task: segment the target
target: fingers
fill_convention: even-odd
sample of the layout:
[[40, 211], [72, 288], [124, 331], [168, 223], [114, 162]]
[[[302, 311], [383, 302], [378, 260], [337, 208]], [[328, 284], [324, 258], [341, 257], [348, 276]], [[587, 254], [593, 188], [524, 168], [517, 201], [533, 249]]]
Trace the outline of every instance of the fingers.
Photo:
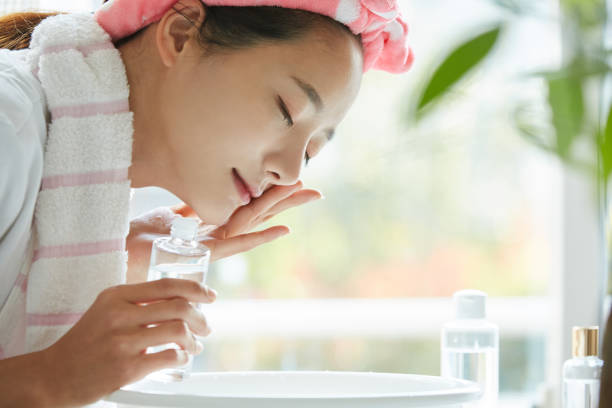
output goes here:
[[297, 183], [291, 186], [277, 186], [269, 190], [263, 195], [249, 204], [249, 206], [254, 214], [258, 215], [266, 211], [275, 204], [284, 199], [301, 190], [303, 186], [302, 182], [298, 181]]
[[135, 311], [133, 315], [133, 319], [130, 323], [139, 326], [173, 320], [181, 320], [187, 323], [191, 331], [201, 336], [205, 336], [211, 333], [205, 315], [184, 298], [176, 298], [171, 300], [154, 303], [143, 306], [134, 305]]
[[186, 279], [170, 278], [163, 278], [158, 280], [134, 284], [127, 284], [110, 287], [102, 292], [100, 296], [117, 296], [132, 303], [143, 303], [178, 297], [182, 297], [192, 302], [201, 303], [212, 303], [216, 298], [216, 291], [213, 289], [194, 281]]
[[171, 348], [157, 353], [144, 354], [140, 359], [141, 364], [140, 368], [143, 374], [139, 377], [143, 377], [148, 373], [169, 367], [174, 367], [183, 365], [187, 363], [189, 357], [187, 351]]
[[322, 198], [321, 193], [315, 190], [301, 190], [287, 198], [277, 203], [273, 206], [267, 210], [265, 215], [263, 215], [264, 221], [267, 220], [273, 216], [290, 208], [299, 206], [312, 201], [317, 200]]
[[197, 344], [199, 342], [192, 333], [185, 322], [177, 320], [162, 323], [154, 327], [150, 327], [145, 329], [139, 328], [137, 332], [134, 331], [132, 337], [132, 344], [140, 350], [152, 347], [162, 346], [171, 343], [175, 343], [184, 350], [193, 355], [198, 354], [202, 351], [202, 346]]
[[[223, 258], [252, 249], [258, 246], [271, 241], [289, 233], [290, 231], [288, 227], [282, 226], [275, 226], [264, 230], [246, 234], [239, 235], [235, 237], [226, 239], [221, 241], [214, 241], [214, 251], [211, 247], [211, 263], [215, 260]], [[208, 245], [206, 241], [202, 241], [206, 245]]]
[[251, 228], [251, 224], [254, 219], [265, 212], [276, 203], [288, 197], [302, 188], [302, 182], [298, 181], [296, 184], [289, 186], [276, 186], [266, 191], [264, 194], [247, 205], [238, 209], [235, 214], [231, 217], [230, 221], [226, 226], [227, 236], [235, 236]]

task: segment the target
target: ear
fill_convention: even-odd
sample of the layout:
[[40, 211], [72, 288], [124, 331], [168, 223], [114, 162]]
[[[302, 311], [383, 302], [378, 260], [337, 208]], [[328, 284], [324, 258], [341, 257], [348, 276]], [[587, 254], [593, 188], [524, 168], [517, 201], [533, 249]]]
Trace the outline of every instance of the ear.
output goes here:
[[173, 66], [176, 62], [180, 54], [184, 52], [186, 44], [198, 34], [198, 30], [205, 18], [205, 8], [201, 0], [178, 0], [171, 9], [167, 11], [159, 21], [156, 29], [155, 38], [157, 47], [163, 64], [168, 67]]

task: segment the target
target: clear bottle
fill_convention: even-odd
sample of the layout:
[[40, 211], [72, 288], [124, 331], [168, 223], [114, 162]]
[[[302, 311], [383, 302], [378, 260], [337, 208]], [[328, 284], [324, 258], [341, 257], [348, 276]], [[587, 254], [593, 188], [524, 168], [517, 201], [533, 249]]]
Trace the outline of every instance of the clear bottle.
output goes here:
[[563, 408], [597, 408], [599, 400], [600, 382], [603, 361], [598, 358], [598, 326], [590, 327], [573, 327], [572, 334], [572, 358], [566, 361], [563, 366]]
[[[166, 278], [177, 278], [193, 280], [202, 284], [206, 282], [210, 258], [210, 249], [196, 240], [199, 222], [192, 218], [176, 217], [172, 223], [170, 236], [158, 238], [153, 242], [148, 276], [148, 281]], [[193, 363], [193, 355], [189, 354], [188, 362], [182, 366], [164, 369], [150, 374], [148, 378], [164, 381], [181, 381], [189, 376]], [[163, 345], [147, 348], [147, 353], [157, 352], [172, 348], [181, 348], [175, 342]], [[199, 307], [198, 303], [193, 305]]]
[[469, 405], [471, 407], [484, 407], [489, 408], [497, 406], [498, 396], [499, 370], [499, 329], [497, 325], [485, 320], [486, 314], [486, 293], [475, 290], [463, 290], [455, 293], [453, 297], [455, 307], [456, 319], [448, 322], [443, 327], [441, 333], [441, 376], [467, 380], [478, 383], [483, 394], [479, 401]]

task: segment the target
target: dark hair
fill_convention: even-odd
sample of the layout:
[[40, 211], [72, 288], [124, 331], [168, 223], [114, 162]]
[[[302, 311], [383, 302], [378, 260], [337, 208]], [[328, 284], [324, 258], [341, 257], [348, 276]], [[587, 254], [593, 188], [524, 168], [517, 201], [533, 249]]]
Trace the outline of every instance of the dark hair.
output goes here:
[[[360, 36], [355, 36], [347, 26], [329, 17], [319, 14], [301, 10], [270, 6], [249, 6], [245, 7], [231, 6], [206, 6], [206, 17], [199, 30], [198, 41], [207, 52], [238, 49], [244, 48], [267, 42], [287, 41], [299, 38], [315, 27], [322, 27], [345, 32], [358, 39], [361, 45]], [[59, 14], [59, 12], [40, 13], [34, 12], [23, 12], [0, 16], [0, 48], [18, 49], [27, 48], [30, 42], [32, 32], [36, 26], [47, 17]], [[116, 46], [128, 41], [143, 30], [117, 41]], [[187, 20], [192, 21], [177, 8], [180, 1], [173, 6], [174, 10], [183, 15]]]
[[61, 14], [60, 12], [49, 12], [45, 13], [37, 12], [21, 12], [0, 16], [0, 48], [6, 48], [14, 50], [28, 48], [30, 41], [32, 32], [39, 23], [46, 18], [54, 15]]
[[[355, 36], [348, 27], [329, 17], [308, 11], [269, 6], [255, 6], [239, 7], [217, 6], [215, 7], [206, 7], [206, 18], [199, 30], [198, 39], [201, 45], [209, 51], [239, 49], [248, 47], [263, 43], [270, 42], [288, 41], [300, 38], [315, 27], [334, 30], [338, 33], [344, 32], [350, 35]], [[182, 12], [174, 8], [178, 13]]]

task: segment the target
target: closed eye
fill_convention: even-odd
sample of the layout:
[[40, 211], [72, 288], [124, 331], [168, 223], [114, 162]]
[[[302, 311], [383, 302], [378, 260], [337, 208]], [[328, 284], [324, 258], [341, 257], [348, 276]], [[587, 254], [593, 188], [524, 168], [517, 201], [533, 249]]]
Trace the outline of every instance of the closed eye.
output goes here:
[[[279, 96], [277, 98], [278, 105], [285, 120], [290, 127], [294, 125], [294, 124], [293, 120], [283, 99]], [[309, 153], [305, 153], [305, 158], [304, 156], [305, 163], [306, 167], [311, 159], [311, 157], [307, 154]]]
[[278, 104], [282, 114], [284, 118], [288, 125], [289, 126], [293, 126], [294, 123], [292, 118], [285, 103], [282, 98], [278, 95], [277, 100]]

